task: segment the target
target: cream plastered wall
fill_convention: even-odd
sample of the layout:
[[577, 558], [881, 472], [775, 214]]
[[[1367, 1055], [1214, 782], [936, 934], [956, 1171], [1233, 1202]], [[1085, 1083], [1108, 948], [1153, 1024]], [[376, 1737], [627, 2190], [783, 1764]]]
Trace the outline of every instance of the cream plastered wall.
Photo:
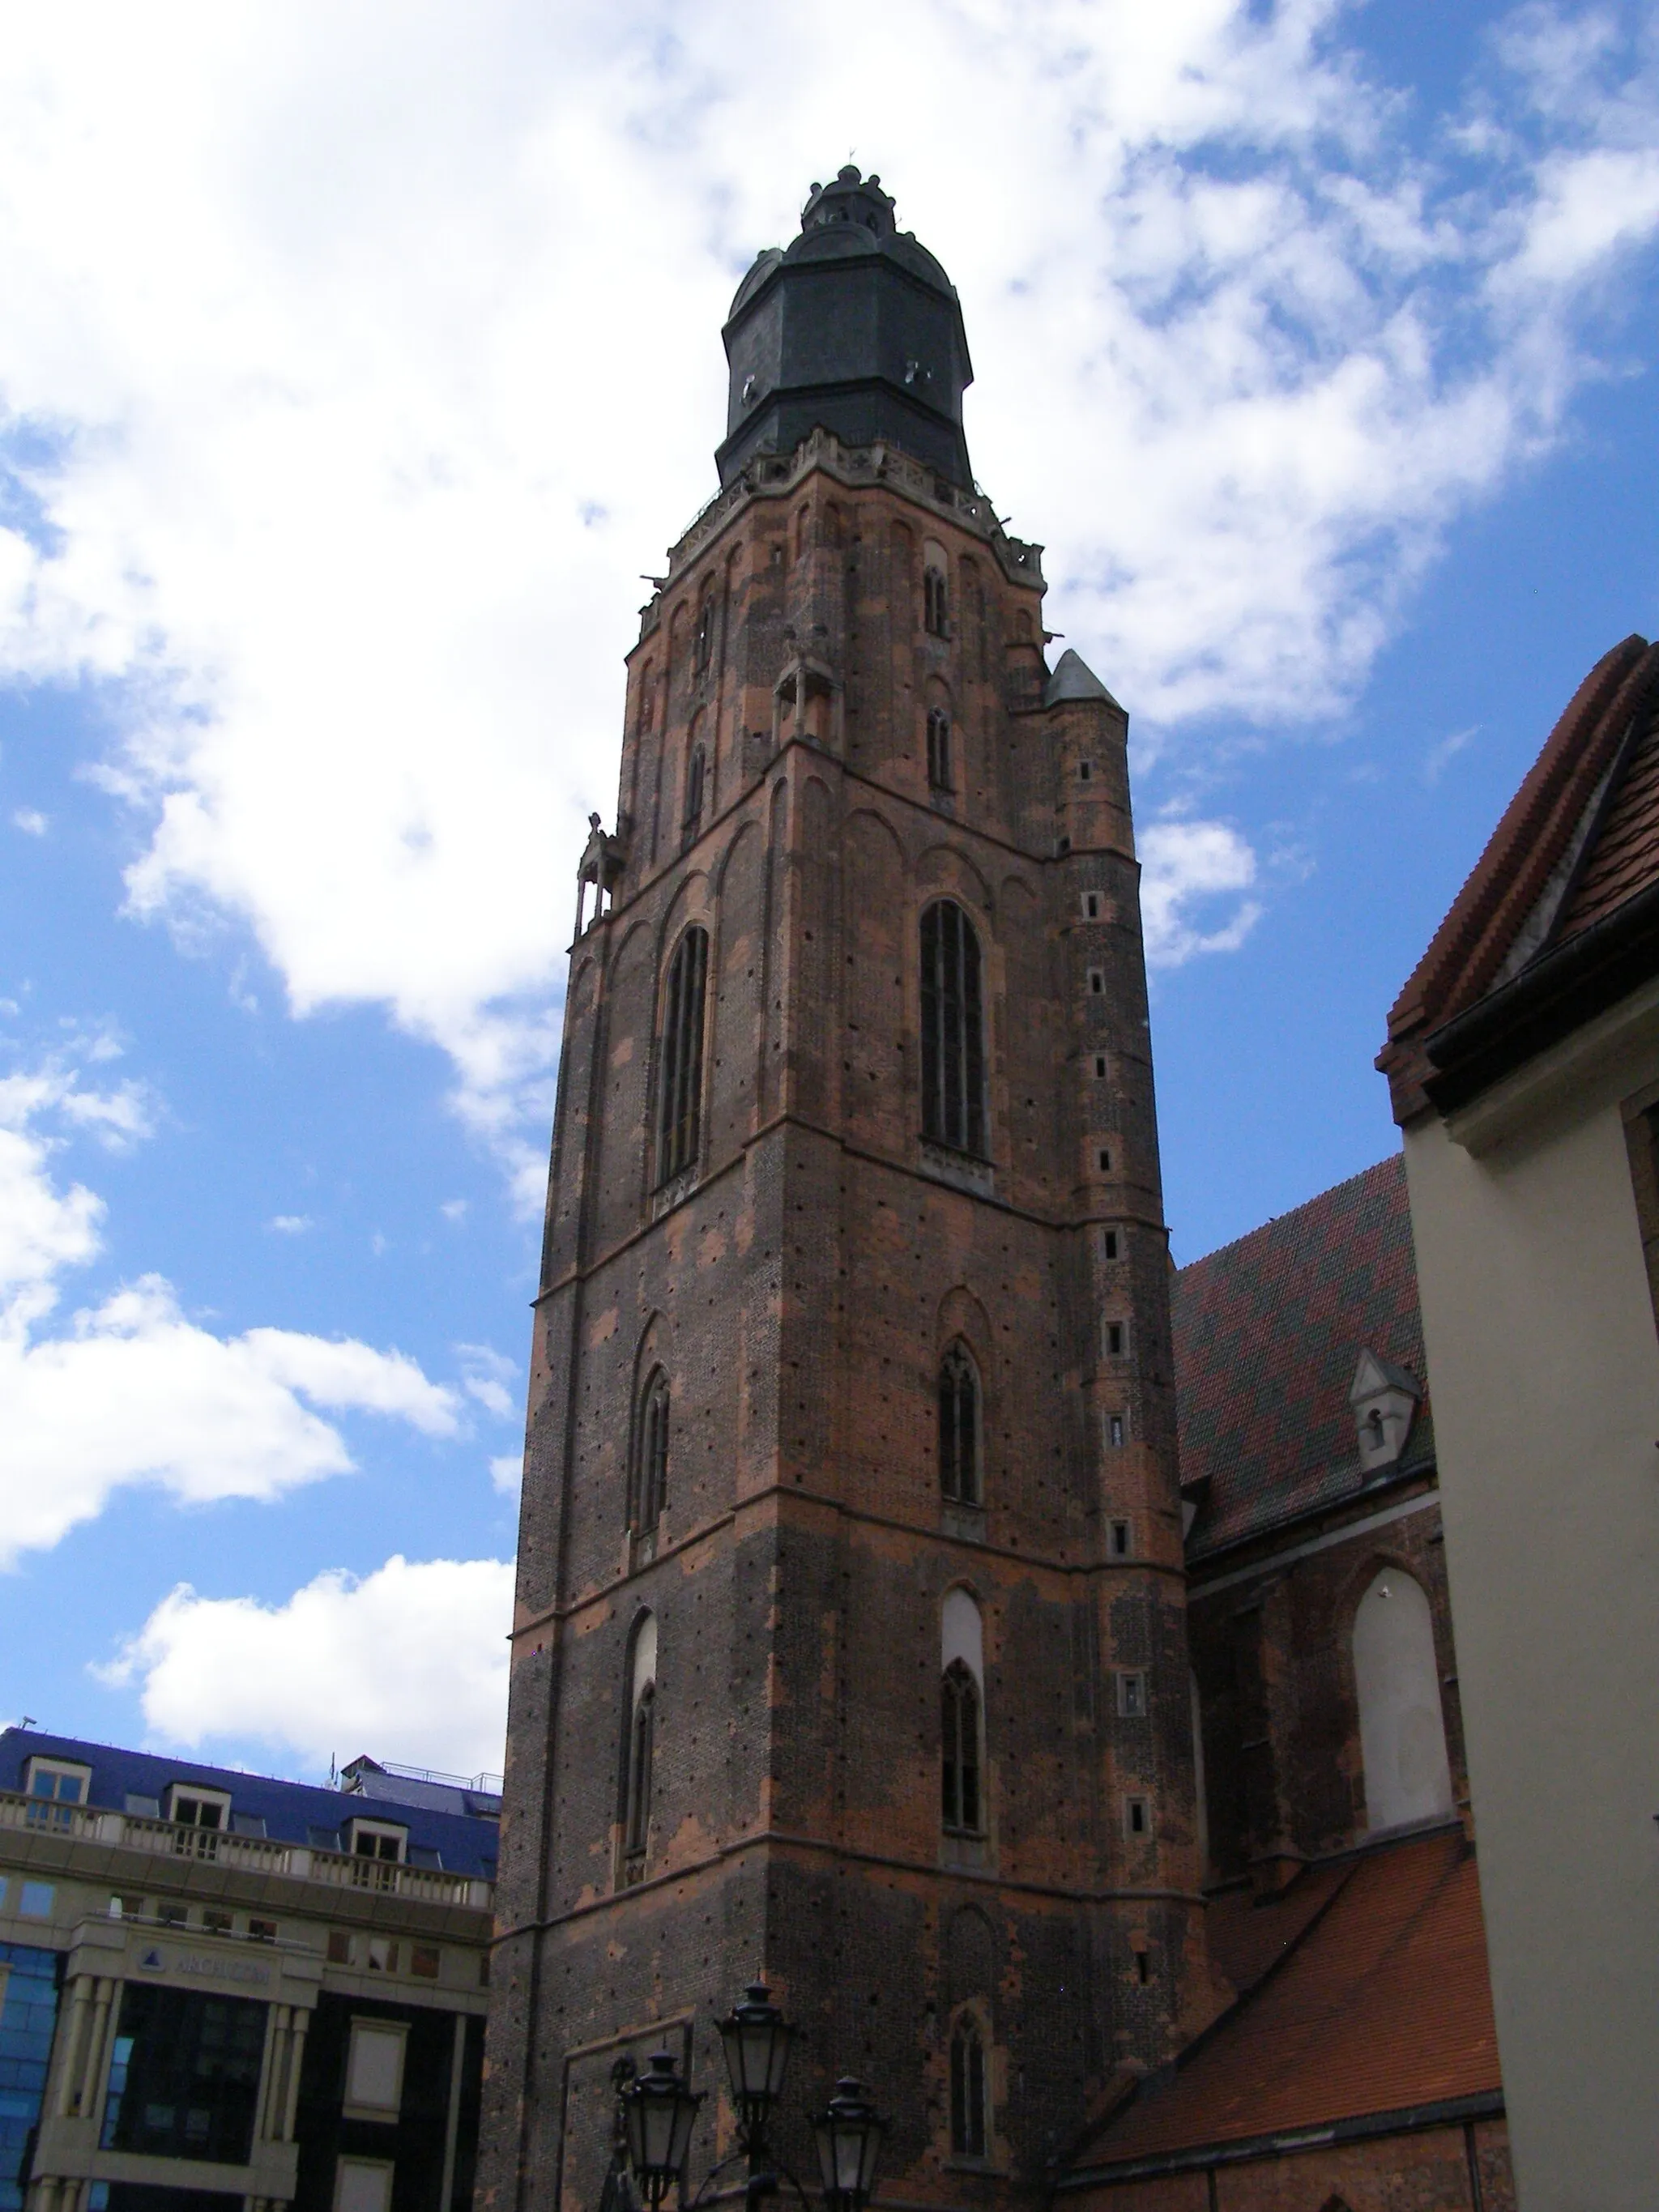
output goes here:
[[1446, 1544], [1503, 2070], [1522, 2212], [1652, 2212], [1659, 2203], [1659, 1356], [1620, 1103], [1659, 1078], [1659, 986], [1547, 1053], [1448, 1123], [1430, 1113], [1406, 1132], [1406, 1153], [1437, 1449]]

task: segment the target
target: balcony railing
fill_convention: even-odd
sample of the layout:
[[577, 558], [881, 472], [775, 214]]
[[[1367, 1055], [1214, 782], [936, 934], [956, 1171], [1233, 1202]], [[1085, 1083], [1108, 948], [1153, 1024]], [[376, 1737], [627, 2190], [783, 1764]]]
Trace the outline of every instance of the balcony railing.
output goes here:
[[435, 1904], [489, 1908], [492, 1885], [480, 1878], [120, 1813], [0, 1791], [0, 1830], [16, 1830], [112, 1844], [167, 1857], [210, 1861], [226, 1868], [264, 1875], [278, 1875]]

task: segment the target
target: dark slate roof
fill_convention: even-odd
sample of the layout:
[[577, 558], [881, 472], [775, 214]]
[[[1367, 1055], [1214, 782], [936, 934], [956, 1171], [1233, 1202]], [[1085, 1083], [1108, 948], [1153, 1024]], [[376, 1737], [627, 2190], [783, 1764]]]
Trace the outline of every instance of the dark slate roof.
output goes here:
[[[1470, 2099], [1495, 2099], [1501, 2084], [1476, 1858], [1459, 1829], [1412, 1838], [1301, 1876], [1273, 1919], [1281, 1943], [1267, 1971], [1259, 1930], [1252, 1929], [1255, 1984], [1169, 2072], [1152, 2077], [1105, 2125], [1078, 2162], [1085, 2172], [1109, 2174], [1113, 2166]], [[1250, 1919], [1256, 1911], [1247, 1891], [1211, 1905], [1212, 1942], [1226, 1949], [1228, 1919]]]
[[431, 1810], [499, 1820], [501, 1803], [501, 1791], [483, 1789], [481, 1779], [471, 1781], [432, 1773], [384, 1767], [365, 1755], [351, 1761], [341, 1770], [341, 1786], [349, 1795], [388, 1804], [418, 1807]]
[[[1173, 1285], [1172, 1317], [1182, 1488], [1205, 1484], [1187, 1548], [1191, 1565], [1312, 1510], [1359, 1495], [1363, 1484], [1350, 1389], [1364, 1349], [1407, 1370], [1425, 1390], [1427, 1379], [1403, 1158], [1397, 1154], [1178, 1272]], [[1401, 1461], [1370, 1480], [1376, 1488], [1433, 1465], [1432, 1436], [1426, 1406], [1418, 1414]]]
[[79, 1763], [92, 1768], [88, 1802], [100, 1808], [156, 1815], [152, 1810], [174, 1783], [221, 1790], [230, 1796], [233, 1829], [244, 1820], [264, 1822], [263, 1829], [245, 1830], [281, 1842], [332, 1850], [343, 1848], [342, 1828], [354, 1816], [393, 1820], [407, 1827], [410, 1863], [493, 1881], [496, 1871], [499, 1832], [494, 1820], [399, 1802], [395, 1813], [358, 1796], [331, 1790], [13, 1727], [0, 1732], [0, 1790], [21, 1791], [27, 1760], [37, 1756]]
[[1044, 705], [1050, 706], [1070, 700], [1100, 699], [1122, 713], [1122, 708], [1077, 652], [1069, 647], [1060, 656], [1044, 689]]

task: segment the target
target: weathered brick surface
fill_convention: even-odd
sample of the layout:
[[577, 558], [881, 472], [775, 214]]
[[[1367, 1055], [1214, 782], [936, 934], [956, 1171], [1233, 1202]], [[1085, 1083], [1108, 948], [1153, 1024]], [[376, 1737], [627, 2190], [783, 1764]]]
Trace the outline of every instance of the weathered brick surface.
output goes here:
[[1466, 1805], [1468, 1796], [1449, 1598], [1438, 1505], [1426, 1495], [1422, 1510], [1300, 1558], [1281, 1557], [1291, 1543], [1265, 1540], [1254, 1571], [1213, 1590], [1198, 1580], [1191, 1594], [1188, 1624], [1203, 1716], [1206, 1793], [1212, 1873], [1224, 1881], [1279, 1853], [1313, 1858], [1362, 1840], [1368, 1829], [1352, 1657], [1352, 1622], [1361, 1596], [1382, 1567], [1401, 1566], [1416, 1578], [1430, 1598], [1455, 1798]]
[[[611, 910], [574, 947], [534, 1342], [482, 2190], [494, 2209], [593, 2202], [605, 2160], [610, 2064], [677, 2036], [703, 2087], [720, 2069], [710, 2017], [761, 1972], [805, 2032], [797, 2108], [854, 2067], [894, 2121], [885, 2170], [897, 2195], [959, 2203], [1030, 2195], [1085, 2118], [1091, 2081], [1114, 2065], [1158, 2063], [1191, 2029], [1201, 1966], [1164, 1240], [1122, 714], [1104, 699], [1043, 708], [1038, 562], [917, 469], [817, 441], [723, 499], [680, 549], [630, 661], [617, 827], [628, 855]], [[989, 1170], [930, 1152], [921, 1139], [918, 922], [940, 894], [968, 908], [985, 954]], [[988, 1835], [967, 1864], [948, 1853], [939, 1825], [940, 1608], [953, 1583], [973, 1590], [984, 1618]], [[702, 1146], [695, 1174], [653, 1191], [661, 979], [688, 920], [710, 933]], [[658, 1620], [656, 1773], [644, 1881], [617, 1887], [629, 1641], [642, 1607]], [[970, 1527], [939, 1498], [933, 1388], [941, 1352], [958, 1336], [970, 1346], [985, 1382], [985, 1509]], [[971, 2002], [990, 2022], [996, 2126], [988, 2172], [951, 2166], [945, 2071], [951, 2014]], [[644, 1377], [660, 1363], [673, 1389], [668, 1502], [653, 1559], [630, 1559], [626, 1519], [631, 1414]], [[951, 568], [954, 635], [922, 631], [921, 563], [932, 544]], [[959, 769], [948, 797], [927, 787], [926, 712], [950, 709]], [[1112, 1670], [1147, 1674], [1148, 1714], [1119, 1718]], [[730, 2115], [709, 2099], [694, 2169], [730, 2138]], [[693, 745], [706, 759], [702, 816], [682, 825]], [[705, 592], [717, 610], [706, 670], [692, 648]], [[1152, 1834], [1130, 1840], [1122, 1801], [1151, 1799]], [[1109, 1358], [1103, 1320], [1127, 1332]]]

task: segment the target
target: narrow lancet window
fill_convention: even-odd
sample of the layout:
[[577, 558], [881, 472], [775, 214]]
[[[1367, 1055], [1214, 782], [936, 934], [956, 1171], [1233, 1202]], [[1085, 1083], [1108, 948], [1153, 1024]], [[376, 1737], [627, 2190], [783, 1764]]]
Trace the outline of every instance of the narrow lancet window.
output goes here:
[[984, 1069], [980, 946], [973, 925], [961, 906], [945, 899], [927, 907], [921, 921], [923, 1120], [923, 1135], [958, 1151], [981, 1157], [985, 1154]]
[[947, 1351], [940, 1365], [938, 1383], [939, 1456], [941, 1492], [947, 1501], [976, 1507], [983, 1502], [979, 1464], [981, 1429], [978, 1376], [967, 1349], [958, 1343]]
[[971, 2016], [963, 2016], [954, 2027], [951, 2045], [951, 2138], [953, 2156], [983, 2159], [987, 2145], [985, 2049], [979, 2026]]
[[943, 638], [949, 636], [948, 583], [945, 572], [937, 567], [929, 564], [924, 574], [924, 612], [925, 628], [930, 634]]
[[652, 1375], [640, 1400], [630, 1523], [636, 1534], [644, 1534], [654, 1529], [665, 1507], [669, 1456], [670, 1391], [666, 1377], [659, 1369]]
[[977, 1684], [967, 1666], [958, 1659], [945, 1668], [942, 1680], [942, 1813], [945, 1829], [951, 1833], [977, 1835], [982, 1832], [980, 1748], [980, 1701]]
[[927, 770], [929, 786], [935, 790], [948, 791], [953, 787], [951, 757], [951, 733], [950, 716], [943, 708], [934, 708], [929, 711], [927, 722]]
[[686, 931], [677, 947], [670, 969], [664, 1009], [659, 1155], [659, 1182], [671, 1180], [695, 1161], [699, 1146], [708, 942], [705, 931], [695, 927]]
[[690, 844], [699, 832], [703, 811], [706, 757], [704, 745], [699, 742], [694, 744], [688, 757], [683, 824], [683, 844]]
[[648, 1612], [639, 1616], [629, 1644], [627, 1722], [623, 1741], [620, 1781], [620, 1881], [624, 1887], [642, 1879], [648, 1846], [654, 1753], [654, 1717], [658, 1642], [656, 1619]]

